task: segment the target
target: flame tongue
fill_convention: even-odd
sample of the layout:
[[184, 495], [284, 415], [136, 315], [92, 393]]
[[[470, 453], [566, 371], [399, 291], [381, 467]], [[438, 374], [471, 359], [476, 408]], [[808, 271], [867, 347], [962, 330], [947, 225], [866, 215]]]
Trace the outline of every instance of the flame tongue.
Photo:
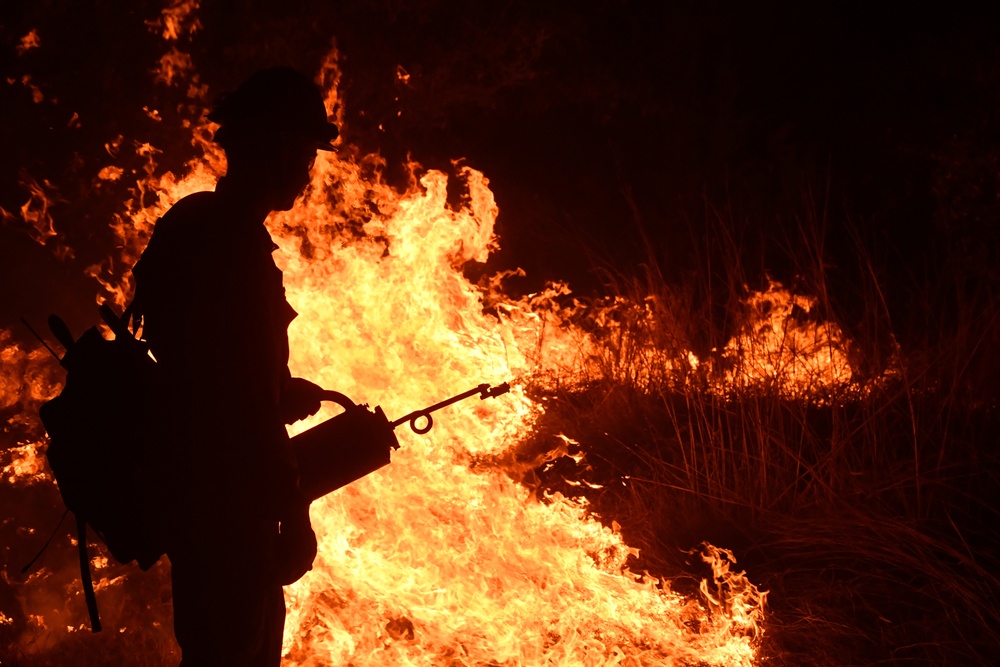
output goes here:
[[[390, 466], [313, 504], [312, 514], [322, 547], [313, 572], [289, 590], [290, 610], [284, 644], [291, 664], [616, 664], [628, 655], [641, 656], [645, 664], [695, 663], [748, 664], [754, 654], [744, 637], [692, 634], [683, 623], [704, 612], [694, 605], [626, 572], [627, 549], [619, 535], [587, 515], [584, 503], [557, 496], [539, 504], [500, 470], [472, 468], [475, 455], [503, 452], [528, 430], [538, 409], [516, 384], [510, 393], [493, 401], [467, 401], [450, 406], [423, 438], [400, 428], [401, 447]], [[467, 261], [484, 261], [494, 244], [493, 227], [498, 210], [482, 173], [461, 169], [470, 197], [458, 210], [447, 207], [447, 176], [428, 171], [415, 189], [364, 226], [388, 240], [387, 247], [369, 238], [350, 243], [324, 235], [331, 204], [324, 200], [324, 182], [345, 181], [351, 166], [327, 159], [319, 164], [309, 199], [302, 206], [271, 221], [290, 299], [300, 316], [291, 326], [293, 372], [397, 414], [431, 403], [479, 381], [495, 383], [535, 371], [524, 350], [536, 342], [542, 318], [501, 319], [483, 314], [481, 292], [464, 278], [459, 268]], [[310, 254], [301, 252], [303, 239], [310, 241]]]

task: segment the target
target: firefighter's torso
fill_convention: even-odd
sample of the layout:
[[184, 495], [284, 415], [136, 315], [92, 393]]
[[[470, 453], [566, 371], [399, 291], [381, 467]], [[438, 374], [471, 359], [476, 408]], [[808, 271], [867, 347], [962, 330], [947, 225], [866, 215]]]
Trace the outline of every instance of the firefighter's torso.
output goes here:
[[142, 313], [144, 333], [165, 380], [168, 409], [174, 413], [179, 436], [178, 455], [199, 471], [189, 474], [195, 487], [216, 484], [220, 494], [255, 495], [265, 504], [278, 493], [295, 466], [288, 460], [287, 436], [277, 410], [287, 373], [288, 351], [287, 327], [296, 314], [285, 298], [281, 272], [271, 256], [275, 247], [261, 219], [241, 206], [234, 198], [211, 192], [195, 194], [180, 201], [158, 221], [148, 246], [135, 270], [137, 310]]

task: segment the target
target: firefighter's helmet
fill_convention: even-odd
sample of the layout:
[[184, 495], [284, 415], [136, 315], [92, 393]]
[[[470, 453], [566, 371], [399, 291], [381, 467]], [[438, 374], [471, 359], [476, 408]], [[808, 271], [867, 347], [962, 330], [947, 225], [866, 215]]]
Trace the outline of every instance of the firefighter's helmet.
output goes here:
[[217, 142], [226, 135], [246, 138], [284, 134], [293, 134], [315, 144], [316, 149], [333, 150], [332, 143], [339, 134], [337, 126], [328, 121], [326, 107], [319, 87], [299, 72], [289, 67], [276, 67], [261, 71], [253, 75], [231, 93], [224, 95], [207, 117], [222, 126], [216, 136]]

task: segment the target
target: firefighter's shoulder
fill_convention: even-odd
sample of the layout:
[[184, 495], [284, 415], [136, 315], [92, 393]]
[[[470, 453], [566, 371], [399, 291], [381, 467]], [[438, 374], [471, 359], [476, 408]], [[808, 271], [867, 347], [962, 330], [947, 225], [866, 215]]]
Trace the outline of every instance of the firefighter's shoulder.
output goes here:
[[215, 211], [215, 192], [198, 192], [186, 196], [175, 203], [156, 223], [156, 228], [170, 229], [183, 228], [192, 224], [196, 224]]

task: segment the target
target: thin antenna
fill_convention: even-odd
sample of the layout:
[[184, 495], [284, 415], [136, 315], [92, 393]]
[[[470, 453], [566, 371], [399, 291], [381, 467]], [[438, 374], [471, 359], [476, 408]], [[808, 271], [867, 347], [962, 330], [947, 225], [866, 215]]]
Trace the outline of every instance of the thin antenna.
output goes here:
[[61, 362], [62, 360], [59, 356], [46, 342], [34, 329], [26, 319], [21, 315], [20, 320], [28, 329], [39, 341], [57, 360]]

